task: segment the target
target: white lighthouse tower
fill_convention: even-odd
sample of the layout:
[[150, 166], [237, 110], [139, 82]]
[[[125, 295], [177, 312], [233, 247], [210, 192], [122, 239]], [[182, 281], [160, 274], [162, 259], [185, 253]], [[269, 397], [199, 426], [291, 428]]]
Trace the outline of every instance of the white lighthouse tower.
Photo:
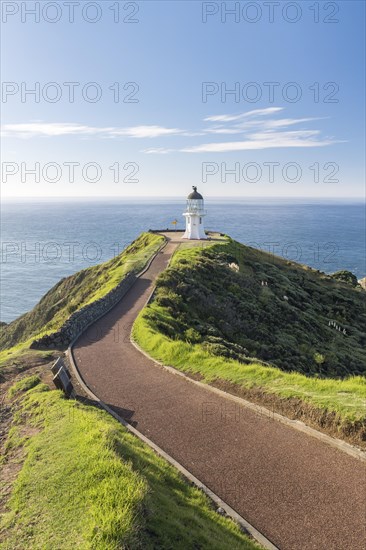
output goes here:
[[203, 198], [201, 194], [197, 192], [197, 187], [193, 186], [193, 191], [188, 195], [187, 199], [186, 210], [183, 214], [186, 219], [186, 229], [184, 234], [182, 238], [189, 239], [207, 239], [204, 229], [203, 219], [206, 214], [204, 207], [204, 202]]

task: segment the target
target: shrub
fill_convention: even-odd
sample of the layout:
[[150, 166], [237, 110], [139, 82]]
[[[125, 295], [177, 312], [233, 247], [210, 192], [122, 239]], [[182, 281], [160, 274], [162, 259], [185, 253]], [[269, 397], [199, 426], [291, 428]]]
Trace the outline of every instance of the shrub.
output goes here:
[[341, 270], [331, 275], [332, 278], [346, 283], [349, 284], [354, 287], [358, 286], [358, 282], [357, 278], [352, 272], [345, 270]]

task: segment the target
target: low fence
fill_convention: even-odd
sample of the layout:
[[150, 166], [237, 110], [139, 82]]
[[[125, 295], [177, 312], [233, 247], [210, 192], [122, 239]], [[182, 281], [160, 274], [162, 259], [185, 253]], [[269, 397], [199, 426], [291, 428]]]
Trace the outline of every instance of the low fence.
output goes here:
[[185, 229], [177, 229], [168, 228], [164, 229], [149, 229], [148, 232], [153, 233], [165, 233], [170, 232], [174, 233], [179, 232], [184, 233], [185, 231]]

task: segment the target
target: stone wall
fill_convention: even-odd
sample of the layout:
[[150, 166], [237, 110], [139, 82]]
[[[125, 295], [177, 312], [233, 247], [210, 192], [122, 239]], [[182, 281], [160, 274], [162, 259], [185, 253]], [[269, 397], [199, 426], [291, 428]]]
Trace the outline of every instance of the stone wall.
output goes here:
[[30, 347], [34, 349], [62, 349], [67, 348], [72, 341], [84, 331], [87, 327], [106, 313], [115, 305], [116, 305], [132, 286], [136, 280], [136, 273], [130, 272], [120, 283], [105, 296], [85, 306], [71, 315], [59, 331], [42, 337], [33, 341]]

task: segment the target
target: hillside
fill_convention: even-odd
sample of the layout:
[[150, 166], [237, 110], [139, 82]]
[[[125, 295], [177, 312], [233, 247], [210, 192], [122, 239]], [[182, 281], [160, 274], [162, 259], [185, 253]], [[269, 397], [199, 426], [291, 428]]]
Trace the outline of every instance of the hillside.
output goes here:
[[163, 236], [147, 233], [143, 233], [119, 255], [105, 263], [82, 270], [71, 276], [60, 280], [40, 301], [33, 310], [23, 315], [9, 324], [1, 326], [0, 341], [0, 350], [4, 350], [17, 345], [41, 334], [56, 332], [74, 312], [106, 295], [113, 288], [130, 272], [139, 272], [163, 242]]
[[[349, 272], [341, 272], [331, 276], [238, 243], [228, 237], [214, 242], [206, 241], [192, 247], [182, 243], [172, 259], [170, 266], [158, 279], [154, 300], [142, 311], [133, 331], [135, 339], [149, 354], [166, 363], [201, 377], [206, 381], [266, 405], [294, 418], [300, 418], [323, 429], [324, 425], [338, 436], [366, 440], [366, 350], [366, 336], [362, 329], [366, 323], [366, 293]], [[82, 271], [61, 281], [47, 293], [33, 310], [8, 325], [1, 327], [1, 379], [26, 369], [25, 364], [36, 360], [41, 363], [50, 359], [52, 352], [30, 349], [31, 342], [40, 334], [54, 334], [74, 313], [109, 293], [130, 273], [140, 271], [164, 241], [161, 235], [144, 233], [120, 255], [105, 263]]]
[[366, 325], [366, 294], [360, 287], [355, 288], [338, 274], [330, 276], [243, 245], [234, 241], [202, 249], [199, 253], [178, 254], [172, 267], [159, 277], [155, 299], [156, 305], [164, 307], [169, 317], [163, 320], [157, 315], [152, 315], [158, 329], [167, 336], [200, 344], [212, 354], [232, 358], [245, 363], [253, 357], [269, 363], [285, 371], [294, 371], [312, 376], [331, 377], [341, 377], [366, 374], [366, 333], [362, 330]]
[[[144, 233], [120, 255], [106, 263], [80, 272], [63, 280], [50, 290], [32, 311], [2, 328], [1, 340], [6, 364], [21, 350], [16, 369], [7, 371], [2, 389], [17, 380], [5, 395], [0, 431], [3, 435], [0, 458], [5, 476], [0, 481], [5, 490], [0, 496], [0, 548], [53, 547], [96, 549], [113, 548], [258, 548], [256, 544], [242, 533], [234, 523], [217, 513], [208, 499], [199, 491], [186, 483], [174, 469], [108, 415], [83, 398], [68, 400], [39, 380], [51, 384], [50, 365], [41, 364], [51, 359], [52, 352], [29, 350], [29, 344], [38, 334], [57, 330], [74, 312], [108, 294], [128, 273], [141, 270], [163, 242], [163, 236]], [[142, 310], [133, 327], [133, 337], [150, 355], [200, 380], [307, 423], [363, 447], [366, 441], [366, 374], [365, 335], [361, 329], [365, 324], [365, 293], [350, 274], [343, 272], [330, 276], [243, 245], [225, 237], [218, 241], [179, 245], [167, 270], [159, 276], [152, 301]], [[23, 379], [24, 370], [32, 377]]]
[[[217, 513], [210, 501], [200, 490], [185, 482], [177, 470], [105, 412], [80, 401], [66, 400], [58, 390], [51, 390], [35, 375], [18, 382], [11, 387], [8, 394], [11, 398], [12, 426], [2, 450], [1, 462], [2, 466], [0, 500], [0, 548], [4, 550], [15, 549], [70, 549], [79, 548], [85, 550], [149, 549], [184, 550], [188, 548], [220, 550], [232, 549], [253, 550], [261, 548], [243, 532], [233, 521]], [[14, 482], [10, 499], [4, 504], [4, 492], [9, 484], [9, 472], [12, 467], [17, 473], [22, 462], [22, 468]]]
[[354, 286], [354, 279], [343, 274], [331, 276], [238, 243], [228, 238], [225, 242], [214, 244], [205, 243], [202, 247], [186, 248], [183, 244], [173, 257], [170, 266], [158, 279], [153, 301], [141, 312], [133, 328], [133, 337], [140, 346], [153, 357], [207, 383], [266, 406], [291, 418], [300, 419], [316, 428], [363, 446], [366, 440], [366, 334], [362, 331], [366, 320], [366, 294], [360, 286]]
[[144, 233], [119, 256], [101, 265], [84, 270], [61, 281], [45, 295], [33, 310], [10, 324], [2, 326], [2, 353], [1, 390], [0, 449], [0, 548], [81, 548], [85, 549], [150, 548], [211, 548], [220, 549], [239, 548], [253, 550], [260, 547], [232, 521], [216, 511], [212, 503], [202, 492], [185, 481], [178, 471], [107, 414], [81, 395], [75, 400], [69, 400], [53, 387], [49, 361], [55, 357], [55, 352], [29, 349], [32, 339], [46, 332], [51, 334], [67, 321], [74, 312], [110, 293], [130, 272], [139, 272], [164, 242], [163, 236]]

